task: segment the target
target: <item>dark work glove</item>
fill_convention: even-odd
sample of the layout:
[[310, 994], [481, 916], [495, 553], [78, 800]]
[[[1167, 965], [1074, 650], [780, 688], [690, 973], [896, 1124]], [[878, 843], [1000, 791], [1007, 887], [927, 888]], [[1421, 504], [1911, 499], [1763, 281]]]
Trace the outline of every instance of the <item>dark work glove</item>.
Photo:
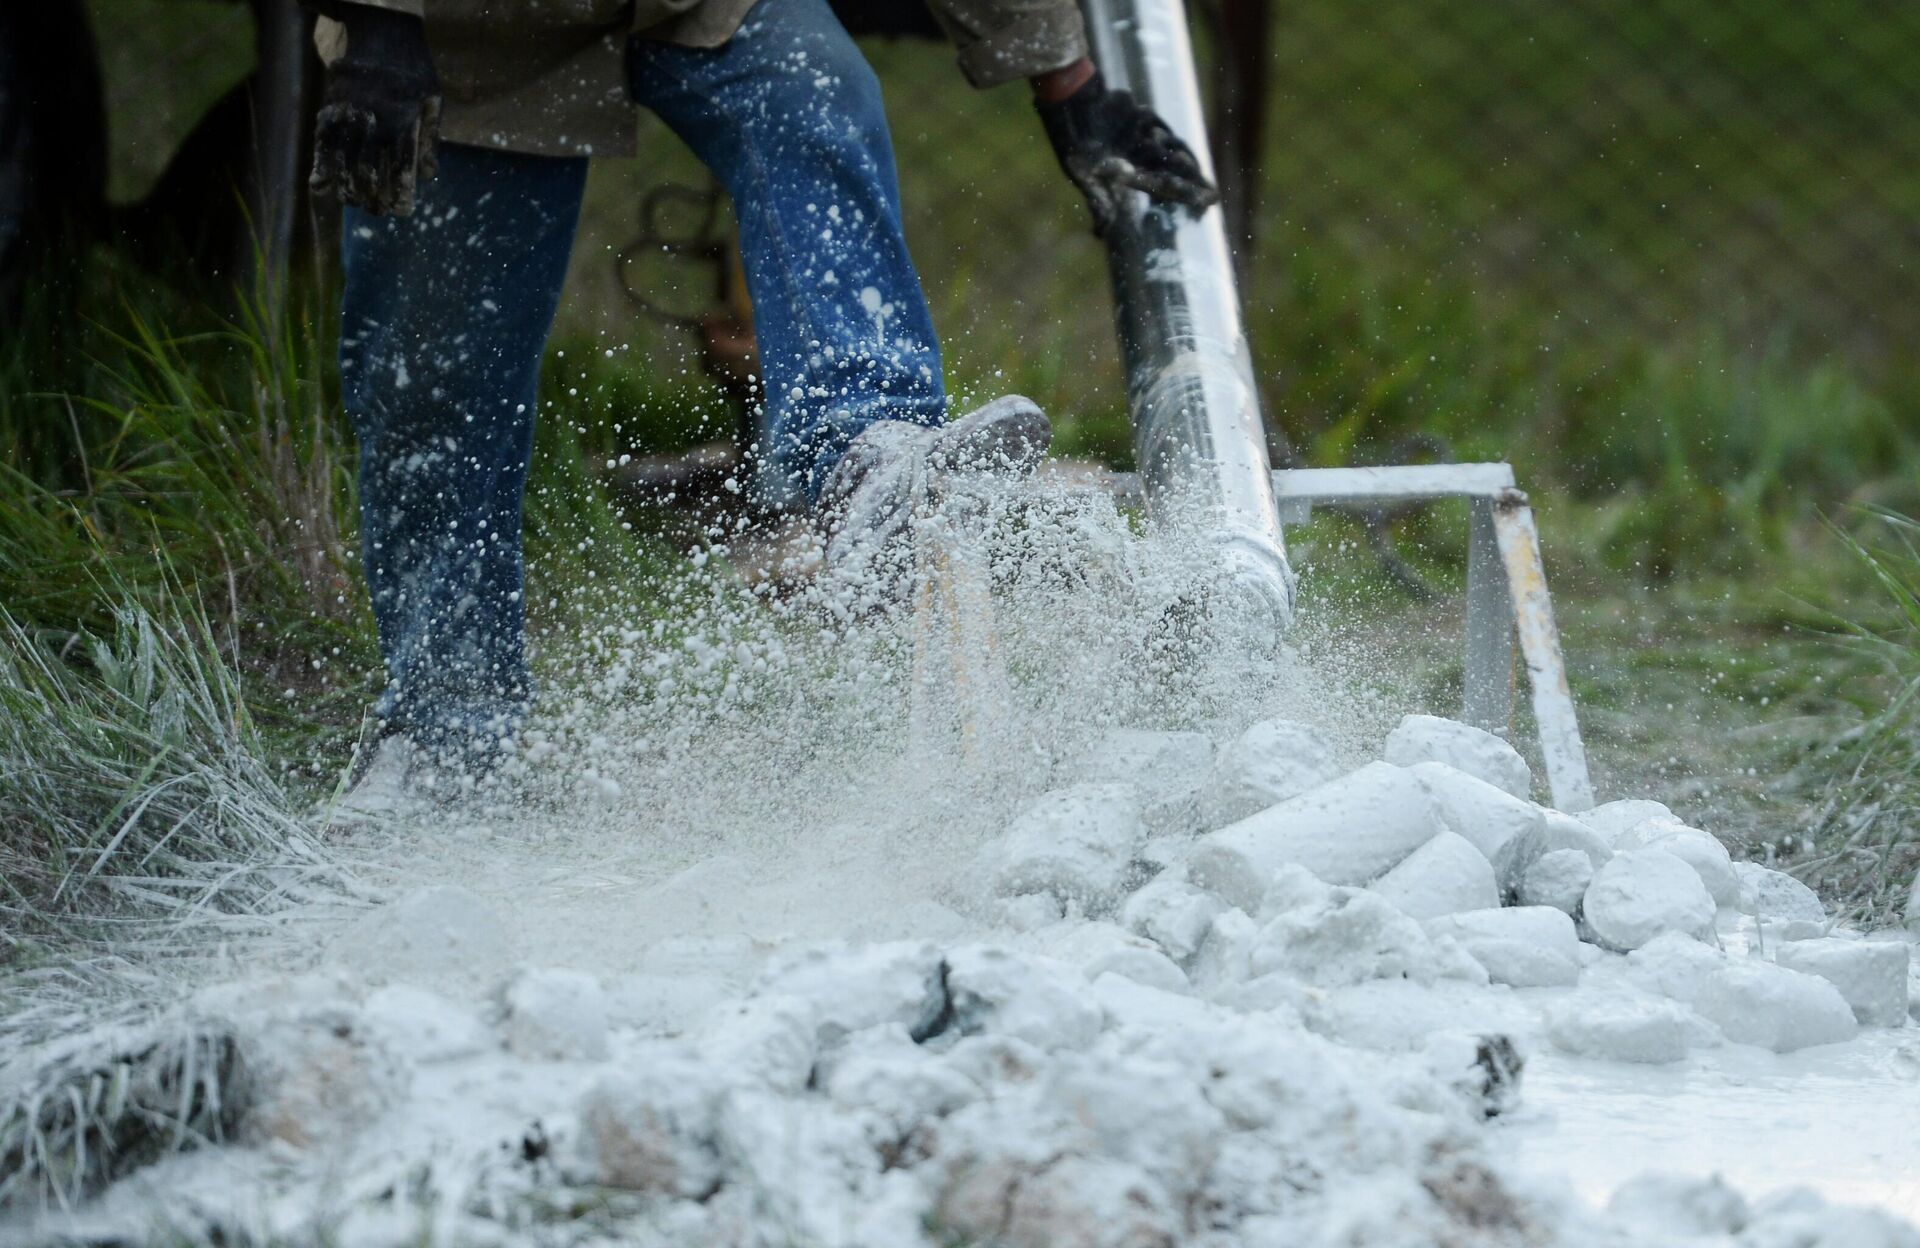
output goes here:
[[440, 84], [430, 56], [421, 18], [368, 5], [346, 3], [327, 9], [346, 27], [345, 53], [329, 67], [322, 106], [317, 117], [311, 189], [380, 215], [408, 216], [413, 213], [417, 184], [435, 176], [434, 148], [441, 106]]
[[1155, 199], [1180, 204], [1198, 212], [1218, 202], [1218, 192], [1206, 178], [1190, 148], [1170, 130], [1162, 119], [1124, 90], [1109, 90], [1097, 72], [1068, 97], [1055, 103], [1035, 102], [1046, 132], [1068, 177], [1083, 191], [1092, 213], [1095, 234], [1103, 236], [1115, 217], [1125, 190], [1141, 190]]

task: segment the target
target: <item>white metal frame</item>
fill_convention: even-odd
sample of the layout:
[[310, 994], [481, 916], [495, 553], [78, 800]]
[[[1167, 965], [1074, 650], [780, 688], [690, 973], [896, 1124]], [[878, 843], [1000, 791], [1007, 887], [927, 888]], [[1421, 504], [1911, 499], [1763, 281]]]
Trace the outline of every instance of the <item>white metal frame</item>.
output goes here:
[[1505, 462], [1351, 468], [1277, 470], [1272, 476], [1284, 524], [1305, 523], [1315, 505], [1376, 506], [1451, 498], [1467, 499], [1471, 507], [1466, 595], [1464, 719], [1487, 729], [1502, 732], [1510, 727], [1514, 701], [1513, 642], [1517, 631], [1554, 807], [1571, 813], [1593, 808], [1594, 796], [1542, 562], [1537, 529], [1527, 496], [1516, 487], [1511, 467]]

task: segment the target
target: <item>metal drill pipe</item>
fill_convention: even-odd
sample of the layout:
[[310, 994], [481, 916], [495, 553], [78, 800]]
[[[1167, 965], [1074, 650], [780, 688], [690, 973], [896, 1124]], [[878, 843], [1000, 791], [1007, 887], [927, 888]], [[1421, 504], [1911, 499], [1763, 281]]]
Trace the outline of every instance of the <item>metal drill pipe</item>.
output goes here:
[[[1184, 207], [1154, 204], [1144, 194], [1132, 193], [1106, 236], [1137, 458], [1148, 514], [1157, 524], [1202, 536], [1214, 545], [1213, 577], [1242, 607], [1268, 619], [1276, 631], [1290, 623], [1293, 585], [1272, 484], [1265, 434], [1221, 208], [1197, 215]], [[1094, 59], [1110, 88], [1125, 88], [1160, 115], [1213, 175], [1203, 111], [1182, 0], [1082, 0]]]

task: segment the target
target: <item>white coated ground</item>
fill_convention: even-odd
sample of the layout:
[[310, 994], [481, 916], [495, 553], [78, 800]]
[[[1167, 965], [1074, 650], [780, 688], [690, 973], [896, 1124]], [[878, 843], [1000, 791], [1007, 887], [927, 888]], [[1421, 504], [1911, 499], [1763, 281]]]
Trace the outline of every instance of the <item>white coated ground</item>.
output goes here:
[[1565, 1180], [1590, 1201], [1605, 1202], [1623, 1183], [1646, 1171], [1680, 1174], [1718, 1173], [1745, 1194], [1766, 1194], [1806, 1185], [1835, 1201], [1883, 1208], [1920, 1223], [1920, 1149], [1913, 1129], [1920, 1096], [1920, 1031], [1864, 1030], [1856, 1041], [1783, 1055], [1732, 1046], [1703, 1053], [1688, 1062], [1654, 1069], [1576, 1058], [1542, 1046], [1529, 1067], [1525, 1108], [1494, 1131], [1494, 1150], [1522, 1173]]
[[[1741, 1245], [1745, 1248], [1920, 1246], [1920, 1055], [1903, 934], [1832, 932], [1805, 890], [1745, 866], [1653, 804], [1614, 804], [1580, 820], [1541, 808], [1520, 757], [1496, 738], [1438, 719], [1403, 720], [1380, 661], [1303, 630], [1278, 658], [1227, 643], [1195, 652], [1158, 633], [1178, 561], [1139, 554], [1108, 512], [1067, 504], [996, 569], [991, 665], [963, 669], [941, 646], [982, 621], [927, 620], [928, 634], [872, 622], [820, 629], [816, 602], [773, 614], [697, 588], [677, 605], [685, 631], [615, 628], [579, 642], [580, 694], [542, 729], [520, 794], [419, 823], [355, 832], [331, 849], [370, 902], [305, 907], [192, 971], [152, 1025], [233, 1028], [254, 1076], [239, 1139], [158, 1161], [71, 1210], [25, 1204], [0, 1220], [0, 1243], [111, 1233], [347, 1244], [1008, 1245], [1026, 1248], [1270, 1245]], [[1782, 946], [1818, 938], [1819, 975], [1774, 966]], [[45, 1077], [44, 1054], [6, 1054], [0, 1080]], [[111, 1032], [68, 1041], [112, 1050]]]

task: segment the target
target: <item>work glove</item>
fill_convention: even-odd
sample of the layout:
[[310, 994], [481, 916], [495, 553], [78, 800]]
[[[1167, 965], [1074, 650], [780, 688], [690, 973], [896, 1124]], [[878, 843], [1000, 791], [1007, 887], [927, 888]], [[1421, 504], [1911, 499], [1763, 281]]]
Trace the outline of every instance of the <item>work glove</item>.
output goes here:
[[1153, 198], [1201, 211], [1218, 202], [1218, 192], [1205, 176], [1191, 149], [1150, 109], [1140, 104], [1128, 90], [1109, 90], [1097, 72], [1070, 95], [1056, 102], [1035, 101], [1044, 127], [1067, 176], [1082, 190], [1092, 214], [1095, 235], [1103, 237], [1115, 218], [1126, 190], [1140, 190]]
[[432, 64], [421, 17], [369, 5], [344, 3], [326, 9], [346, 28], [345, 52], [329, 66], [322, 106], [318, 112], [310, 189], [379, 215], [410, 216], [414, 208], [417, 186], [435, 175], [434, 147], [441, 108], [440, 82]]

